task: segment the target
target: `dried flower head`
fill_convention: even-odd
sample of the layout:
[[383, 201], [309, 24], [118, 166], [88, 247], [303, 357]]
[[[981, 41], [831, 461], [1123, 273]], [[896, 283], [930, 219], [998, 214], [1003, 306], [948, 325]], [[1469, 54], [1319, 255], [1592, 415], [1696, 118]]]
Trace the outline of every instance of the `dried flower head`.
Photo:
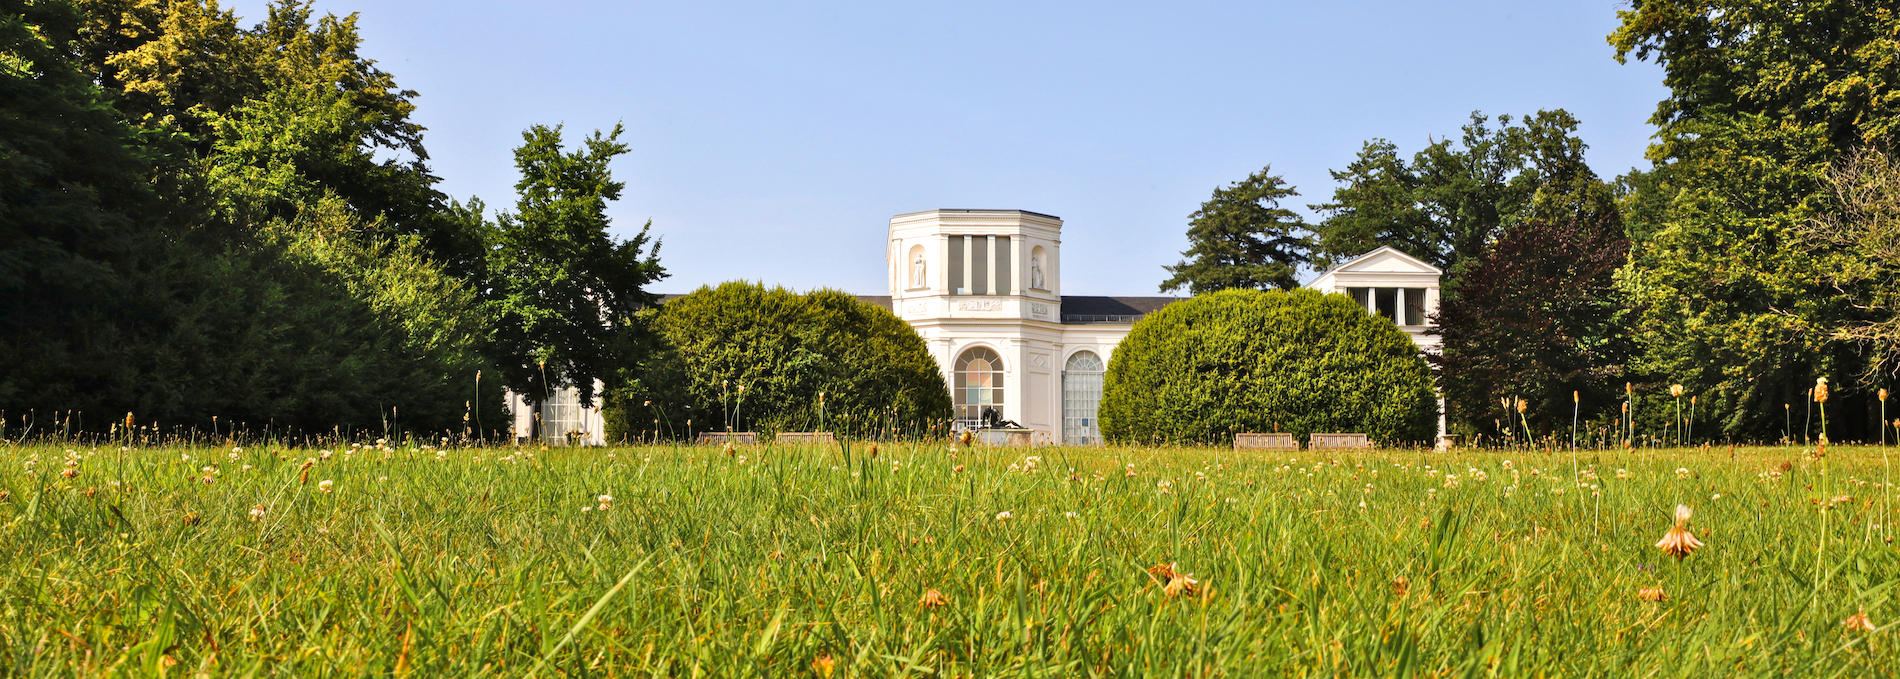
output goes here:
[[1406, 596], [1409, 592], [1411, 584], [1405, 576], [1401, 575], [1394, 579], [1392, 585], [1395, 596], [1402, 597]]
[[1176, 573], [1169, 580], [1162, 590], [1170, 597], [1185, 596], [1191, 596], [1196, 594], [1200, 591], [1199, 586], [1200, 582], [1194, 579], [1191, 574], [1184, 574]]
[[1828, 401], [1829, 393], [1826, 377], [1817, 379], [1817, 383], [1813, 391], [1813, 398], [1816, 403], [1825, 403]]
[[1691, 510], [1685, 505], [1678, 505], [1675, 512], [1675, 522], [1666, 534], [1656, 545], [1666, 553], [1679, 559], [1684, 558], [1703, 545], [1686, 527], [1691, 515]]
[[1643, 601], [1660, 602], [1666, 600], [1667, 597], [1662, 587], [1660, 585], [1640, 588], [1636, 598]]
[[1580, 403], [1580, 391], [1573, 390], [1573, 403]]
[[1859, 609], [1858, 613], [1845, 619], [1842, 624], [1848, 631], [1874, 631], [1878, 628], [1868, 618], [1863, 607]]
[[1518, 413], [1522, 414], [1526, 412], [1528, 407], [1528, 402], [1520, 398], [1516, 402], [1516, 409]]
[[254, 522], [264, 520], [268, 509], [262, 504], [257, 504], [249, 511], [249, 520]]
[[924, 608], [928, 609], [944, 607], [948, 604], [947, 598], [937, 590], [931, 589], [923, 594], [918, 603]]
[[1882, 388], [1878, 390], [1878, 396], [1879, 400], [1883, 401], [1887, 400], [1889, 394], [1887, 389]]
[[1679, 397], [1683, 395], [1684, 391], [1684, 387], [1679, 384], [1672, 384], [1670, 387], [1670, 394], [1674, 397]]

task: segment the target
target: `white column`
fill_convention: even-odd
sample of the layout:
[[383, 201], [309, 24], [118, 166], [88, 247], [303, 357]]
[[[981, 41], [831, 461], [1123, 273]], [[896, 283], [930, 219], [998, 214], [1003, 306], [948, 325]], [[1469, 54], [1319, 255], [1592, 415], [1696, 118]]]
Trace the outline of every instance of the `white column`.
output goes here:
[[1009, 294], [1014, 295], [1022, 295], [1023, 281], [1028, 274], [1027, 264], [1025, 260], [1027, 256], [1024, 237], [1018, 236], [1011, 239], [1011, 252], [1012, 258], [1011, 265], [1013, 272]]
[[973, 247], [974, 241], [973, 236], [963, 235], [963, 262], [961, 287], [966, 293], [973, 292]]
[[1405, 288], [1401, 287], [1395, 289], [1395, 307], [1394, 316], [1395, 324], [1401, 326], [1405, 326]]
[[989, 278], [986, 285], [986, 292], [993, 295], [998, 294], [999, 282], [998, 262], [996, 243], [996, 235], [986, 235], [986, 254], [989, 261], [986, 268]]
[[935, 289], [944, 292], [941, 294], [954, 294], [953, 282], [949, 280], [948, 270], [949, 235], [939, 234], [935, 237], [938, 242], [936, 253], [941, 256], [937, 261], [931, 263], [929, 267], [935, 270], [926, 272], [935, 278]]

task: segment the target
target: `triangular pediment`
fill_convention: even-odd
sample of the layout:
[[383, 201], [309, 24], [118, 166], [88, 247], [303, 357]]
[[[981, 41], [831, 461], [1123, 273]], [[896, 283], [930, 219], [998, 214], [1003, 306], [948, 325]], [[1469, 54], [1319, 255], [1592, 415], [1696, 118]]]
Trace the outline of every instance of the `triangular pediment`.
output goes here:
[[1383, 246], [1339, 265], [1328, 272], [1333, 274], [1348, 273], [1413, 274], [1442, 275], [1442, 270], [1390, 246]]

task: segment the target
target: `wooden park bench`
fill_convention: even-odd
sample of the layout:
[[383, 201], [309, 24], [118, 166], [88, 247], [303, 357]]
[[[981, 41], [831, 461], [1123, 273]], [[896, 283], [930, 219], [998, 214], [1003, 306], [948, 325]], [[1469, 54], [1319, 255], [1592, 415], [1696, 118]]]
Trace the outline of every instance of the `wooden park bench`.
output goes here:
[[738, 445], [748, 445], [757, 443], [757, 434], [753, 432], [701, 432], [697, 438], [697, 444], [717, 444], [732, 443]]
[[1367, 434], [1359, 433], [1313, 433], [1310, 438], [1309, 449], [1317, 450], [1322, 449], [1369, 449], [1373, 447], [1372, 443]]
[[1291, 433], [1236, 433], [1233, 442], [1234, 449], [1239, 450], [1247, 449], [1266, 450], [1300, 450], [1300, 444]]

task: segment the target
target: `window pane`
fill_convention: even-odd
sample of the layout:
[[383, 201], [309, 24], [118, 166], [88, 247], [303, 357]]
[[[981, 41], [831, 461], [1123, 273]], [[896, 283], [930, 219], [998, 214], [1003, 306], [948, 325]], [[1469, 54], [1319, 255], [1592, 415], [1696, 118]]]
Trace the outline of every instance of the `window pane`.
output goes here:
[[948, 241], [947, 263], [948, 285], [952, 294], [967, 294], [959, 288], [965, 287], [963, 278], [964, 272], [964, 238], [960, 236], [949, 236]]
[[1423, 325], [1427, 322], [1425, 316], [1426, 288], [1405, 288], [1405, 325]]
[[970, 294], [980, 295], [995, 294], [989, 288], [990, 268], [989, 263], [988, 238], [984, 236], [974, 236], [971, 244], [972, 252], [971, 261], [972, 271], [970, 287]]
[[1374, 288], [1375, 304], [1375, 313], [1381, 317], [1398, 322], [1396, 314], [1397, 308], [1397, 288]]
[[997, 288], [991, 294], [1008, 294], [1012, 288], [1012, 277], [1010, 238], [1006, 236], [997, 236], [996, 241], [996, 252], [994, 253], [995, 269], [997, 273]]
[[1347, 290], [1361, 309], [1368, 307], [1368, 288], [1360, 287], [1348, 288]]

